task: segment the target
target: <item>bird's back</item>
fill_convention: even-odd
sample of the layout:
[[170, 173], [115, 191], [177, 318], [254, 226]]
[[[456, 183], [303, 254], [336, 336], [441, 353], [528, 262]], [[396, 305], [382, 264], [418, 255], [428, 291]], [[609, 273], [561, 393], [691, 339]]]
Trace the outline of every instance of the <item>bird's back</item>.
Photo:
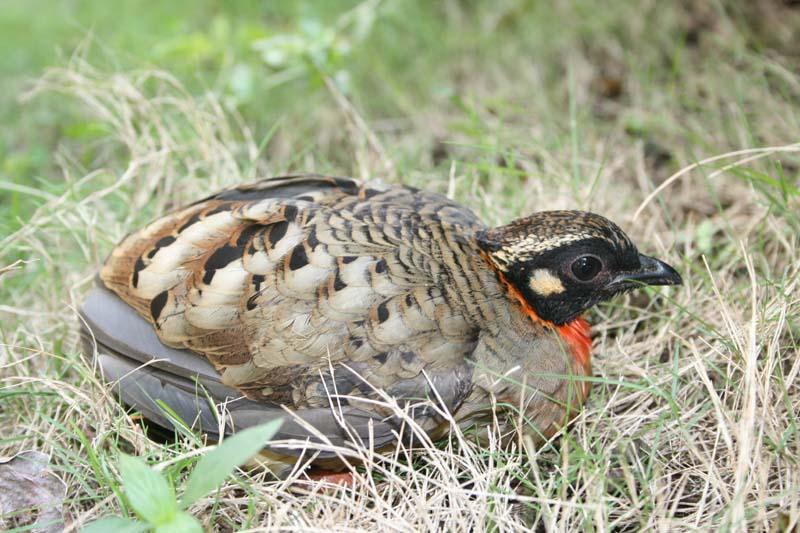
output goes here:
[[[166, 216], [126, 238], [110, 255], [100, 275], [104, 284], [152, 324], [161, 341], [171, 347], [189, 349], [206, 357], [222, 375], [222, 381], [253, 399], [304, 408], [325, 406], [331, 389], [342, 395], [372, 396], [376, 387], [396, 397], [426, 397], [431, 379], [448, 404], [456, 405], [468, 391], [470, 370], [465, 360], [477, 342], [481, 322], [492, 309], [478, 296], [486, 291], [472, 234], [484, 227], [471, 211], [438, 195], [406, 187], [363, 185], [351, 179], [311, 175], [274, 178], [219, 193]], [[348, 370], [333, 371], [343, 364]]]

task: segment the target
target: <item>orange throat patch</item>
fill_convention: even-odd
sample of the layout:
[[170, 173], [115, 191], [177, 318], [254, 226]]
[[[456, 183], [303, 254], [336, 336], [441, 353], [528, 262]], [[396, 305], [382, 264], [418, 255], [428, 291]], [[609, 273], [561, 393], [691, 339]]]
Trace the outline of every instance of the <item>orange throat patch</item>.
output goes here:
[[[496, 273], [498, 278], [506, 290], [509, 297], [520, 305], [522, 311], [532, 322], [540, 324], [547, 328], [557, 331], [570, 350], [571, 355], [584, 371], [585, 375], [591, 375], [592, 371], [591, 362], [591, 326], [584, 318], [578, 317], [562, 325], [556, 325], [549, 321], [540, 318], [521, 293], [503, 274], [489, 257], [483, 257]], [[586, 389], [590, 384], [587, 381]]]
[[562, 338], [568, 345], [574, 358], [583, 368], [587, 375], [591, 375], [591, 325], [581, 316], [556, 328]]

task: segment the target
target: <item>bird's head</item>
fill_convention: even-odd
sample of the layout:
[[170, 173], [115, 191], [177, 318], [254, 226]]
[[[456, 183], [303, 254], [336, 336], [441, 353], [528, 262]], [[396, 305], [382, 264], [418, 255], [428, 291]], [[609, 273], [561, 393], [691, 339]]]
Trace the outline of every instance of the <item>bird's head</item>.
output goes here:
[[639, 253], [629, 238], [616, 224], [597, 214], [578, 211], [546, 211], [516, 220], [507, 225], [481, 232], [477, 236], [478, 242], [499, 274], [519, 293], [541, 319], [560, 325], [569, 322], [597, 303], [608, 299], [618, 293], [644, 285], [679, 285], [682, 281], [676, 270], [662, 261]]

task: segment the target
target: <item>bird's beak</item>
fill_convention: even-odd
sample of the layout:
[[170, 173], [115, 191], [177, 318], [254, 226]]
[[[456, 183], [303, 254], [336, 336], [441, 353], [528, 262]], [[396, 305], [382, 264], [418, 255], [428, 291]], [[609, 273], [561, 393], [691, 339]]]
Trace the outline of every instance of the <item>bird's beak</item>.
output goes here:
[[640, 254], [640, 268], [631, 272], [627, 272], [620, 274], [614, 278], [608, 283], [607, 288], [614, 290], [620, 290], [635, 287], [641, 285], [678, 285], [682, 284], [682, 279], [678, 272], [672, 267], [666, 263], [655, 258]]

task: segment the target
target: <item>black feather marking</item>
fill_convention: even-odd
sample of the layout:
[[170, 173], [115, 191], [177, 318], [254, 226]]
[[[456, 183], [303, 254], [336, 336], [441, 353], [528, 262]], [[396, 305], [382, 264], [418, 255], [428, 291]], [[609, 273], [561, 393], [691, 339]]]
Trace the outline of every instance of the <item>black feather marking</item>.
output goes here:
[[242, 256], [242, 247], [226, 245], [216, 250], [206, 261], [204, 268], [204, 273], [203, 282], [208, 285], [213, 279], [216, 270], [221, 269]]
[[291, 271], [297, 270], [307, 265], [308, 263], [308, 258], [305, 249], [304, 245], [301, 243], [294, 247], [290, 254], [289, 267]]
[[400, 355], [404, 362], [409, 363], [413, 362], [415, 360], [416, 356], [415, 352], [409, 351], [402, 351]]
[[[214, 199], [232, 201], [253, 201], [267, 198], [284, 199], [294, 198], [298, 195], [307, 193], [311, 190], [322, 191], [332, 189], [338, 185], [335, 181], [325, 176], [308, 174], [310, 175], [280, 176], [263, 180], [253, 185], [234, 188], [211, 196], [201, 200], [197, 203]], [[284, 183], [275, 184], [279, 181]]]
[[157, 295], [151, 300], [150, 305], [150, 310], [153, 321], [157, 322], [159, 318], [161, 313], [167, 302], [168, 298], [168, 291], [163, 291]]
[[388, 354], [387, 352], [383, 352], [374, 356], [373, 357], [374, 360], [379, 362], [379, 363], [383, 364], [387, 361]]
[[408, 293], [405, 297], [405, 301], [406, 307], [410, 307], [409, 308], [413, 306], [413, 298], [412, 294]]
[[289, 222], [283, 221], [282, 222], [278, 222], [270, 226], [270, 232], [269, 230], [268, 240], [272, 248], [287, 234]]
[[351, 179], [347, 178], [334, 177], [330, 180], [344, 192], [348, 194], [358, 194], [359, 186], [357, 182]]
[[376, 263], [375, 268], [375, 272], [379, 274], [385, 272], [387, 265], [385, 259], [381, 259]]
[[341, 259], [344, 264], [348, 264], [354, 261], [359, 257], [356, 256], [343, 256]]
[[246, 306], [247, 310], [252, 310], [256, 308], [256, 300], [260, 293], [256, 293], [249, 297], [246, 303]]
[[385, 301], [378, 305], [377, 309], [378, 319], [380, 323], [385, 322], [389, 317], [389, 311]]
[[166, 247], [170, 245], [175, 242], [176, 238], [174, 235], [168, 235], [164, 237], [163, 237], [156, 242], [155, 247], [157, 248], [161, 248]]
[[132, 286], [137, 289], [139, 278], [139, 272], [144, 269], [146, 265], [145, 265], [143, 260], [140, 256], [136, 262], [134, 266], [132, 278]]
[[197, 222], [201, 219], [201, 213], [196, 213], [187, 220], [177, 231], [177, 233], [181, 233], [189, 227]]
[[263, 227], [262, 225], [254, 224], [247, 227], [241, 231], [237, 239], [236, 244], [238, 247], [242, 247], [251, 240], [253, 236], [257, 231]]
[[298, 214], [298, 210], [296, 206], [292, 205], [286, 205], [284, 208], [284, 216], [286, 220], [291, 222], [295, 220]]
[[169, 246], [176, 241], [176, 237], [173, 235], [168, 235], [163, 237], [156, 242], [153, 249], [148, 253], [147, 257], [151, 258], [162, 248]]
[[356, 338], [352, 340], [352, 344], [356, 349], [360, 348], [363, 344], [363, 340], [358, 338]]
[[375, 189], [368, 188], [364, 190], [363, 195], [364, 200], [367, 200], [383, 192]]
[[339, 271], [337, 270], [334, 281], [334, 283], [333, 287], [335, 291], [339, 291], [343, 289], [347, 286], [341, 279]]
[[256, 291], [259, 291], [260, 289], [261, 284], [265, 281], [265, 275], [255, 274], [252, 277], [252, 282]]
[[319, 241], [316, 235], [316, 229], [312, 228], [308, 235], [306, 239], [306, 241], [308, 245], [311, 250], [314, 250], [319, 243]]
[[228, 211], [228, 206], [224, 205], [226, 204], [221, 204], [207, 211], [203, 211], [203, 218], [205, 218], [224, 211]]

